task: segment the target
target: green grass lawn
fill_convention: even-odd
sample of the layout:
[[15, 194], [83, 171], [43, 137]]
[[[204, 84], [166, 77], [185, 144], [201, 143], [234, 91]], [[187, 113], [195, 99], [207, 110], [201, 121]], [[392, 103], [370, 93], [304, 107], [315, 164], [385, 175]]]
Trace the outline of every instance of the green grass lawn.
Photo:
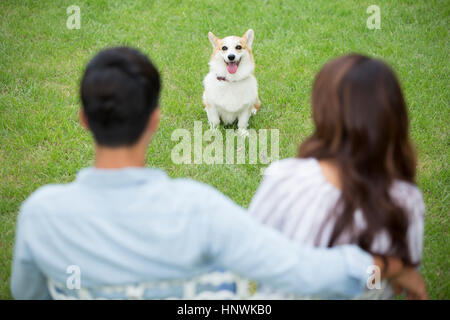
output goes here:
[[[313, 77], [328, 59], [350, 52], [357, 52], [384, 59], [396, 70], [405, 92], [411, 121], [411, 133], [419, 155], [418, 182], [427, 206], [422, 270], [427, 282], [430, 298], [450, 299], [449, 257], [450, 251], [449, 234], [449, 144], [449, 31], [450, 1], [422, 1], [348, 1], [221, 1], [34, 1], [1, 0], [0, 6], [0, 288], [0, 299], [10, 299], [9, 279], [16, 218], [20, 204], [33, 190], [47, 183], [60, 183], [72, 181], [78, 169], [93, 164], [92, 138], [78, 125], [78, 83], [86, 62], [102, 48], [121, 44], [136, 47], [147, 53], [162, 72], [163, 90], [161, 102], [162, 122], [147, 155], [147, 165], [163, 168], [173, 177], [191, 177], [213, 185], [242, 206], [248, 205], [261, 179], [260, 165], [194, 165], [174, 164], [169, 156], [176, 142], [171, 141], [171, 133], [177, 128], [193, 129], [194, 121], [201, 120], [205, 129], [208, 122], [201, 103], [202, 81], [208, 70], [207, 64], [211, 51], [207, 36], [209, 30], [218, 36], [241, 35], [250, 27], [255, 31], [254, 51], [260, 98], [262, 102], [261, 112], [250, 120], [250, 128], [280, 129], [280, 158], [295, 156], [298, 145], [312, 130], [309, 99]], [[366, 8], [372, 4], [380, 5], [381, 12], [381, 30], [368, 30]], [[81, 30], [68, 30], [66, 8], [74, 3], [81, 8]]]

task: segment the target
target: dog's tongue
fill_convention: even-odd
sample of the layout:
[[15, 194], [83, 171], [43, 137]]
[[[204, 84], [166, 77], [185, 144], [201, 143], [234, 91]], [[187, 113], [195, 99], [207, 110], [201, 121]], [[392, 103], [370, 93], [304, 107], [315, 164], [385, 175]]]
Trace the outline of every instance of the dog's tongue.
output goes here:
[[237, 71], [237, 67], [238, 67], [236, 62], [231, 62], [227, 64], [227, 68], [229, 73], [232, 74], [233, 74]]

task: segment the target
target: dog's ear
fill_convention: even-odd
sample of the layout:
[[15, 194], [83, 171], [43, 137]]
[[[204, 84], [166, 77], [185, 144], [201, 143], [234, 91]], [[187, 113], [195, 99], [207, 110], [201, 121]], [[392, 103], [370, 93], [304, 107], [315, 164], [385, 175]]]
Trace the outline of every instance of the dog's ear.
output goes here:
[[245, 40], [248, 47], [251, 48], [254, 38], [254, 31], [251, 29], [249, 29], [243, 36], [242, 38]]
[[209, 40], [211, 43], [213, 48], [215, 49], [218, 38], [211, 32], [209, 32], [208, 35]]

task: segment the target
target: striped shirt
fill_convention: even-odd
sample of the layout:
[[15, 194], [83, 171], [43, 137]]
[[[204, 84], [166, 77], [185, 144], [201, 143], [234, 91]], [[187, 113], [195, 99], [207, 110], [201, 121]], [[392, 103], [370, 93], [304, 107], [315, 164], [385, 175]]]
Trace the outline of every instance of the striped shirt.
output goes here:
[[[324, 176], [318, 161], [312, 157], [307, 159], [285, 159], [271, 164], [265, 171], [263, 180], [256, 193], [249, 207], [250, 214], [259, 221], [280, 231], [297, 243], [304, 245], [326, 247], [330, 239], [335, 223], [335, 218], [331, 215], [342, 192], [331, 184]], [[416, 263], [420, 263], [422, 252], [423, 225], [425, 208], [421, 192], [415, 185], [401, 181], [395, 181], [391, 188], [390, 193], [393, 200], [405, 210], [409, 219], [407, 238], [411, 259]], [[390, 236], [385, 232], [376, 236], [372, 244], [372, 251], [382, 254], [388, 253], [390, 248]], [[364, 219], [360, 210], [356, 210], [354, 218], [356, 231], [364, 230], [366, 226]], [[343, 232], [337, 241], [338, 244], [351, 243], [350, 234]], [[384, 298], [390, 298], [393, 294], [388, 286], [386, 291], [377, 297]]]

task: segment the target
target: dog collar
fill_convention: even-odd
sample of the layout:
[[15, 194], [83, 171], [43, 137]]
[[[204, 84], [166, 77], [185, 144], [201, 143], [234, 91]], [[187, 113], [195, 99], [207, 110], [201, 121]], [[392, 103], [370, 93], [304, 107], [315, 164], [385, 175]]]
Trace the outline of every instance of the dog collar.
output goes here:
[[239, 80], [233, 81], [226, 79], [226, 77], [222, 76], [218, 76], [216, 77], [218, 81], [234, 82], [237, 82], [245, 80], [249, 78], [249, 76], [248, 76], [244, 78]]

